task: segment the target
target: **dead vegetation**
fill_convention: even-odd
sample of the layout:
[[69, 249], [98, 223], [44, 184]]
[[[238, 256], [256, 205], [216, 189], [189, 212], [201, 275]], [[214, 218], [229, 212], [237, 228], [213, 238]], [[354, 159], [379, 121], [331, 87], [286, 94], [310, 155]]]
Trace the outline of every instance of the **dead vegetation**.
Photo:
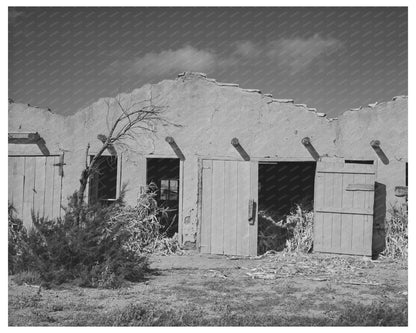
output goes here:
[[258, 253], [263, 254], [269, 251], [304, 252], [302, 253], [307, 253], [312, 250], [313, 242], [313, 211], [303, 209], [301, 205], [296, 205], [292, 212], [284, 216], [278, 216], [272, 212], [263, 211], [259, 211], [258, 234]]
[[256, 258], [262, 259], [262, 265], [246, 270], [245, 274], [254, 279], [274, 280], [298, 277], [315, 281], [331, 281], [337, 283], [360, 285], [381, 285], [377, 280], [369, 279], [367, 275], [368, 270], [375, 267], [376, 264], [383, 264], [383, 261], [376, 261], [366, 257], [331, 255], [321, 255], [317, 256], [300, 253], [285, 253], [277, 254], [273, 250], [263, 255]]
[[408, 209], [407, 204], [393, 206], [389, 209], [388, 216], [385, 223], [386, 240], [386, 244], [385, 249], [382, 253], [382, 255], [391, 258], [398, 259], [407, 260], [408, 256]]
[[45, 286], [58, 285], [70, 281], [81, 286], [107, 288], [120, 288], [126, 281], [135, 282], [143, 281], [145, 274], [149, 272], [148, 255], [152, 253], [163, 254], [181, 253], [177, 238], [167, 238], [161, 231], [160, 218], [166, 213], [165, 209], [158, 207], [155, 197], [155, 193], [151, 191], [146, 191], [138, 198], [136, 206], [125, 206], [121, 199], [109, 206], [79, 204], [76, 192], [72, 197], [62, 219], [50, 220], [33, 216], [34, 227], [28, 234], [20, 221], [13, 216], [13, 210], [9, 208], [9, 272], [18, 273], [14, 277], [16, 283], [33, 283], [36, 279]]
[[[280, 252], [249, 259], [228, 260], [223, 257], [202, 256], [186, 258], [182, 256], [160, 256], [152, 258], [152, 268], [158, 270], [158, 275], [151, 275], [145, 283], [130, 284], [118, 290], [83, 288], [68, 284], [58, 289], [47, 289], [26, 285], [17, 286], [13, 281], [9, 282], [9, 326], [16, 326], [306, 326], [407, 326], [407, 270], [398, 266], [396, 262], [385, 258], [377, 261], [349, 256], [339, 259], [335, 256]], [[246, 273], [267, 272], [275, 275], [271, 280], [259, 274], [254, 278]]]

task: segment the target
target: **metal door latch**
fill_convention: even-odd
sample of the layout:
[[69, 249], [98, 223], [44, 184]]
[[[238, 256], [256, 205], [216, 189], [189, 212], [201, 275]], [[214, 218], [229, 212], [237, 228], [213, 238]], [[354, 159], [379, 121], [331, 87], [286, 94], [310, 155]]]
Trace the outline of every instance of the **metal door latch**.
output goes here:
[[252, 199], [250, 199], [248, 205], [248, 220], [251, 225], [255, 224], [255, 218], [256, 208], [256, 204], [254, 200]]

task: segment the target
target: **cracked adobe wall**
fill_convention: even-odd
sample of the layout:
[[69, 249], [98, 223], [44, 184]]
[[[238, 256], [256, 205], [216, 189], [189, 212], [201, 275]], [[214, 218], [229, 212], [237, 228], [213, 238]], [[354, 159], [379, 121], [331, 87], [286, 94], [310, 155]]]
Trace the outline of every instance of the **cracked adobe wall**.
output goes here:
[[[183, 208], [180, 229], [184, 243], [194, 244], [199, 226], [197, 219], [198, 157], [232, 158], [241, 161], [241, 157], [230, 142], [236, 136], [252, 159], [267, 160], [314, 160], [301, 143], [301, 139], [306, 136], [310, 137], [314, 147], [322, 155], [355, 159], [371, 159], [375, 156], [368, 142], [374, 139], [381, 140], [382, 147], [390, 141], [389, 151], [401, 152], [401, 158], [407, 158], [407, 141], [400, 136], [400, 130], [391, 130], [393, 120], [397, 122], [397, 127], [407, 126], [407, 99], [402, 99], [377, 106], [373, 109], [344, 113], [339, 120], [331, 120], [303, 104], [294, 104], [292, 100], [278, 100], [254, 90], [238, 88], [236, 84], [219, 83], [198, 73], [186, 73], [173, 80], [168, 80], [152, 85], [148, 84], [128, 94], [120, 94], [120, 101], [126, 105], [137, 103], [144, 105], [152, 104], [164, 107], [163, 117], [177, 126], [159, 125], [155, 134], [137, 134], [134, 140], [127, 141], [129, 148], [117, 146], [117, 151], [122, 153], [122, 182], [128, 182], [127, 203], [134, 204], [141, 185], [145, 184], [146, 155], [161, 155], [167, 157], [177, 157], [165, 140], [165, 136], [172, 136], [184, 154], [183, 171]], [[64, 198], [78, 188], [79, 176], [84, 164], [87, 144], [91, 143], [90, 154], [95, 152], [101, 147], [96, 134], [107, 134], [108, 124], [115, 115], [116, 106], [114, 99], [100, 99], [99, 101], [69, 117], [58, 116], [46, 111], [17, 104], [11, 104], [9, 110], [9, 131], [38, 131], [45, 140], [51, 153], [65, 152], [65, 175], [63, 185]], [[390, 188], [396, 185], [401, 173], [396, 163], [392, 162], [379, 171], [381, 179]], [[9, 144], [9, 151], [30, 148]], [[107, 100], [111, 102], [108, 108]]]
[[[382, 103], [344, 112], [339, 118], [338, 122], [337, 143], [337, 154], [348, 159], [375, 159], [377, 162], [377, 172], [376, 177], [378, 182], [386, 185], [386, 189], [387, 201], [391, 203], [399, 200], [394, 195], [394, 186], [405, 186], [405, 169], [408, 158], [408, 115], [407, 111], [408, 105], [408, 100], [406, 96], [399, 96], [390, 101]], [[371, 140], [379, 140], [381, 144], [380, 147], [389, 160], [387, 164], [383, 163], [369, 144]]]

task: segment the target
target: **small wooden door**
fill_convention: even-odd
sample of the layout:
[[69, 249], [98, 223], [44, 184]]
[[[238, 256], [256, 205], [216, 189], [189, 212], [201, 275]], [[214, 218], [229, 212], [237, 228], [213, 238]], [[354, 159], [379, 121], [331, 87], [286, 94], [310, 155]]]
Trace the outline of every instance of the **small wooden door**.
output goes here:
[[315, 186], [315, 199], [314, 208], [315, 212], [314, 235], [314, 251], [323, 252], [371, 256], [372, 250], [373, 216], [375, 175], [375, 166], [371, 164], [363, 164], [347, 163], [341, 162], [317, 162]]
[[200, 249], [201, 253], [252, 256], [257, 255], [257, 213], [258, 191], [258, 162], [213, 160], [203, 159], [202, 164], [202, 208]]
[[61, 210], [62, 190], [62, 175], [63, 177], [62, 167], [63, 161], [61, 156], [8, 156], [8, 201], [13, 204], [19, 218], [22, 219], [26, 228], [32, 227], [32, 218], [31, 214], [32, 210], [41, 217], [55, 218], [60, 216]]

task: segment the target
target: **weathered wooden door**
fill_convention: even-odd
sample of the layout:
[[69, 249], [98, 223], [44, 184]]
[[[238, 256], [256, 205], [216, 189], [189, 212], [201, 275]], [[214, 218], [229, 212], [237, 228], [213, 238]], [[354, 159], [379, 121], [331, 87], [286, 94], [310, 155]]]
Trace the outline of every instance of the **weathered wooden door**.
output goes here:
[[372, 252], [373, 213], [374, 199], [375, 167], [371, 164], [364, 164], [346, 163], [341, 162], [317, 162], [315, 186], [315, 199], [314, 208], [315, 212], [314, 235], [314, 251], [321, 252], [362, 255], [371, 256]]
[[202, 208], [200, 248], [201, 253], [252, 256], [257, 255], [257, 218], [258, 184], [258, 162], [213, 160], [202, 160]]
[[62, 195], [61, 196], [62, 178], [63, 175], [62, 168], [63, 161], [61, 156], [8, 156], [8, 201], [12, 203], [17, 212], [17, 216], [22, 219], [24, 224], [28, 229], [32, 224], [32, 219], [31, 214], [32, 210], [41, 217], [55, 218], [60, 216]]

